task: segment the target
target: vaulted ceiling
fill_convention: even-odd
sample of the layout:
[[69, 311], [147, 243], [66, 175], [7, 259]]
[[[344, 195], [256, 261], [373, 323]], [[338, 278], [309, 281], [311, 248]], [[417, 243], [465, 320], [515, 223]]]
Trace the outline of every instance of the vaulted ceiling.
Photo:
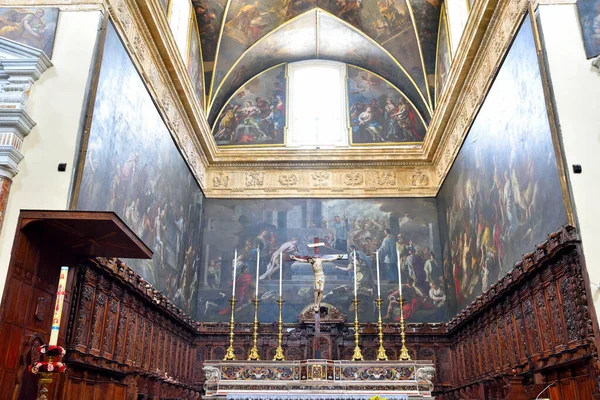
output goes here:
[[435, 106], [434, 91], [437, 40], [442, 0], [193, 0], [201, 36], [207, 93], [206, 110], [209, 124], [213, 124], [228, 99], [245, 83], [261, 72], [280, 63], [312, 59], [328, 59], [347, 63], [369, 70], [390, 82], [408, 97], [426, 122], [430, 121]]

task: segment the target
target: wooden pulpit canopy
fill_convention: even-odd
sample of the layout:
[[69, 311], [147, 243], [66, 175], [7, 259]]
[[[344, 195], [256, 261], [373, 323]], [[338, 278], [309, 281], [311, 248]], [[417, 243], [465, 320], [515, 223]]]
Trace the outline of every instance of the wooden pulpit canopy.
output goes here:
[[42, 235], [45, 241], [51, 241], [60, 247], [80, 257], [106, 257], [152, 259], [153, 253], [144, 243], [125, 223], [115, 212], [62, 211], [22, 210], [19, 221], [19, 229], [26, 234], [37, 232]]

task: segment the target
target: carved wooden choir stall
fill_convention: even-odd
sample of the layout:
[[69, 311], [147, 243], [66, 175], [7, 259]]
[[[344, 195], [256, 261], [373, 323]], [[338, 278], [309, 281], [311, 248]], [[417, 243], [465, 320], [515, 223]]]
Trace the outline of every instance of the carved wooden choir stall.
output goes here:
[[[284, 324], [281, 343], [286, 361], [245, 361], [255, 344], [262, 360], [272, 360], [279, 344], [277, 324], [262, 324], [255, 343], [252, 324], [234, 324], [235, 340], [232, 347], [238, 361], [222, 361], [230, 343], [230, 326], [226, 323], [195, 322], [118, 258], [151, 258], [151, 252], [114, 213], [21, 211], [0, 312], [0, 338], [3, 350], [0, 360], [0, 394], [7, 399], [35, 399], [39, 391], [39, 378], [27, 370], [40, 359], [40, 345], [48, 343], [52, 322], [52, 314], [61, 266], [70, 267], [57, 343], [66, 349], [64, 373], [56, 373], [47, 395], [48, 399], [195, 399], [205, 396], [251, 399], [268, 385], [273, 399], [292, 398], [293, 390], [318, 387], [336, 394], [350, 386], [361, 388], [356, 398], [377, 394], [391, 399], [405, 392], [384, 386], [394, 381], [425, 399], [429, 392], [438, 399], [533, 399], [548, 386], [544, 396], [555, 399], [600, 399], [597, 344], [598, 332], [576, 229], [568, 227], [556, 232], [455, 318], [444, 324], [406, 324], [406, 348], [414, 361], [398, 362], [402, 345], [398, 324], [382, 323], [383, 343], [390, 361], [375, 362], [380, 343], [377, 324], [364, 323], [359, 326], [363, 362], [350, 363], [355, 347], [355, 331], [342, 320], [321, 321], [319, 337], [320, 360], [313, 360], [315, 323]], [[247, 393], [236, 393], [235, 386], [254, 385]], [[433, 388], [426, 383], [432, 375]], [[278, 390], [271, 386], [277, 380]]]

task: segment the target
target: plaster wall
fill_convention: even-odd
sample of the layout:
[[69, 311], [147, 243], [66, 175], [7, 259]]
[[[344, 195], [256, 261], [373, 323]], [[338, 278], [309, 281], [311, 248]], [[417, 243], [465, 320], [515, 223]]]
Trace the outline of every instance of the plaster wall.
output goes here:
[[[582, 237], [584, 253], [590, 280], [592, 284], [591, 292], [597, 311], [600, 306], [600, 292], [597, 288], [597, 284], [600, 280], [600, 248], [597, 244], [600, 240], [600, 210], [597, 205], [600, 194], [599, 178], [600, 174], [600, 163], [597, 158], [600, 153], [600, 96], [600, 73], [592, 67], [591, 60], [586, 59], [576, 5], [572, 4], [539, 5], [542, 35], [556, 107], [572, 195], [580, 232]], [[583, 170], [582, 174], [573, 174], [572, 164], [580, 164]]]
[[[30, 93], [28, 113], [37, 124], [25, 139], [22, 151], [24, 158], [18, 167], [20, 172], [14, 177], [8, 200], [4, 224], [0, 233], [0, 296], [3, 291], [20, 209], [67, 209], [69, 205], [75, 162], [79, 147], [85, 99], [102, 16], [101, 11], [60, 11], [52, 60], [53, 67], [46, 71], [34, 85]], [[67, 163], [66, 172], [58, 172], [57, 167], [59, 163]]]

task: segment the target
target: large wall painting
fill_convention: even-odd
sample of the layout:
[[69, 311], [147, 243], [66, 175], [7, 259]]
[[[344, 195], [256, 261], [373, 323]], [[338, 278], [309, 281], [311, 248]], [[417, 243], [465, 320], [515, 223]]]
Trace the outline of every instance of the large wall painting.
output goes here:
[[129, 264], [146, 279], [190, 315], [194, 315], [198, 283], [199, 252], [201, 248], [201, 223], [203, 195], [172, 139], [168, 130], [112, 25], [109, 24], [107, 32], [84, 165], [77, 204], [78, 210], [104, 210], [115, 211], [143, 240], [154, 252], [153, 260], [128, 260]]
[[48, 57], [52, 56], [53, 49], [56, 32], [59, 10], [58, 8], [33, 8], [0, 8], [0, 36], [44, 51]]
[[351, 143], [364, 145], [397, 143], [412, 144], [422, 142], [426, 132], [425, 122], [407, 97], [391, 84], [371, 72], [348, 65], [348, 96], [349, 118], [351, 129]]
[[436, 103], [442, 93], [448, 76], [452, 60], [451, 50], [450, 46], [448, 25], [447, 20], [445, 6], [442, 6], [439, 25], [436, 58], [435, 81], [435, 95]]
[[585, 50], [588, 59], [598, 56], [600, 53], [600, 0], [578, 0], [577, 4], [580, 22], [582, 30]]
[[213, 136], [218, 146], [285, 145], [286, 116], [287, 112], [286, 105], [286, 86], [286, 64], [281, 64], [260, 74], [241, 87], [225, 106], [222, 111], [213, 130]]
[[509, 271], [522, 254], [530, 252], [552, 232], [567, 222], [555, 154], [531, 23], [528, 17], [520, 29], [492, 86], [438, 195], [438, 207], [442, 241], [444, 248], [444, 268], [454, 311], [459, 311]]
[[204, 107], [204, 83], [202, 53], [198, 28], [195, 18], [192, 18], [187, 63], [187, 69], [197, 98], [201, 106]]
[[316, 17], [313, 11], [302, 15], [290, 21], [271, 34], [266, 35], [263, 39], [254, 45], [238, 62], [235, 69], [224, 79], [222, 87], [217, 92], [213, 91], [213, 97], [208, 116], [209, 123], [213, 124], [217, 117], [221, 107], [228, 101], [242, 85], [261, 72], [279, 64], [286, 62], [290, 63], [303, 60], [317, 58], [315, 21]]
[[377, 295], [376, 252], [380, 253], [381, 294], [384, 299], [383, 316], [385, 321], [399, 321], [398, 293], [397, 250], [401, 259], [405, 318], [412, 322], [438, 322], [446, 320], [447, 316], [438, 232], [437, 213], [434, 199], [376, 199], [344, 200], [298, 199], [258, 200], [207, 199], [204, 212], [203, 255], [198, 307], [198, 318], [203, 321], [228, 321], [230, 314], [234, 250], [238, 249], [236, 293], [236, 321], [251, 322], [253, 317], [252, 299], [254, 295], [258, 258], [260, 279], [258, 287], [260, 300], [259, 317], [261, 322], [268, 323], [278, 320], [278, 308], [275, 302], [279, 295], [279, 253], [283, 258], [283, 320], [289, 323], [297, 322], [299, 313], [313, 304], [314, 277], [311, 265], [291, 260], [290, 255], [305, 256], [315, 254], [307, 245], [319, 241], [326, 245], [318, 250], [318, 256], [349, 255], [350, 259], [324, 263], [325, 285], [323, 302], [335, 306], [352, 321], [354, 313], [351, 302], [353, 298], [353, 273], [352, 250], [357, 250], [357, 283], [360, 302], [359, 317], [361, 322], [375, 322], [377, 313], [373, 305]]

